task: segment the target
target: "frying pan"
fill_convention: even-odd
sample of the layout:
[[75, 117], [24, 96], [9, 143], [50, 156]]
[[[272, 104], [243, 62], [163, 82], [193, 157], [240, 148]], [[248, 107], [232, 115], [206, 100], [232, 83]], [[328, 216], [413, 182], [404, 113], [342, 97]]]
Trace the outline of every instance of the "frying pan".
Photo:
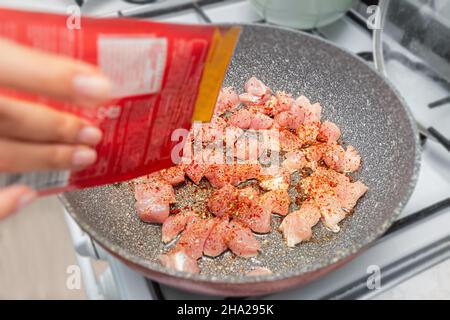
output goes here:
[[[281, 219], [273, 216], [273, 233], [259, 237], [263, 251], [255, 258], [247, 259], [235, 257], [229, 252], [215, 259], [203, 258], [200, 262], [201, 274], [189, 274], [166, 269], [159, 264], [156, 256], [168, 249], [161, 243], [161, 227], [141, 222], [135, 213], [133, 193], [127, 184], [105, 186], [71, 192], [64, 195], [62, 199], [68, 211], [80, 226], [108, 251], [128, 265], [154, 280], [183, 289], [207, 294], [233, 296], [261, 295], [286, 289], [306, 283], [346, 263], [370, 243], [385, 232], [405, 205], [414, 188], [419, 168], [420, 158], [417, 132], [410, 115], [405, 106], [390, 84], [363, 61], [349, 53], [327, 42], [307, 34], [290, 30], [260, 25], [244, 25], [242, 33], [223, 85], [242, 89], [245, 81], [252, 76], [256, 76], [274, 90], [284, 90], [295, 95], [304, 94], [313, 101], [319, 101], [323, 107], [323, 118], [334, 122], [341, 128], [343, 145], [350, 144], [356, 147], [363, 159], [363, 166], [357, 175], [369, 188], [369, 192], [359, 201], [354, 214], [341, 222], [341, 231], [337, 234], [329, 232], [319, 223], [313, 230], [313, 239], [292, 249], [286, 246], [280, 233], [276, 231]], [[248, 277], [244, 273], [257, 266], [267, 267], [274, 272], [270, 275]], [[192, 201], [189, 192], [184, 191], [185, 201]]]

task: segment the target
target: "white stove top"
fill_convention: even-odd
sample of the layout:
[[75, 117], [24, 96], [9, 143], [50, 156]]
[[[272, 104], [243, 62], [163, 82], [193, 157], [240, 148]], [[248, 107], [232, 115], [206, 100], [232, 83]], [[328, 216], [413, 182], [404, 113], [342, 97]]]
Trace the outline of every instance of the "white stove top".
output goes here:
[[[420, 272], [450, 257], [450, 200], [441, 205], [445, 209], [437, 211], [435, 203], [450, 198], [450, 153], [436, 142], [428, 139], [423, 147], [421, 171], [416, 189], [400, 217], [395, 230], [380, 239], [367, 250], [344, 267], [304, 287], [268, 296], [267, 298], [282, 299], [352, 298], [370, 298], [390, 288]], [[195, 295], [153, 283], [128, 268], [93, 243], [88, 236], [81, 232], [76, 224], [67, 215], [67, 219], [78, 254], [78, 261], [83, 271], [84, 282], [89, 298], [135, 298], [154, 299], [163, 297], [173, 299], [212, 298], [204, 296]], [[427, 104], [450, 94], [422, 74], [410, 70], [399, 64], [391, 63], [387, 67], [390, 80], [402, 94], [414, 115], [426, 127], [433, 126], [450, 138], [450, 128], [447, 124], [450, 118], [450, 106], [429, 109]], [[370, 34], [350, 18], [346, 18], [314, 32], [355, 53], [372, 51], [372, 43]], [[84, 14], [98, 16], [131, 16], [165, 8], [169, 6], [190, 3], [190, 0], [159, 0], [156, 4], [142, 5], [133, 5], [120, 0], [108, 1], [98, 1], [86, 0], [82, 10]], [[248, 2], [241, 0], [232, 0], [203, 7], [205, 13], [214, 22], [256, 22], [261, 20]], [[192, 9], [163, 14], [151, 18], [157, 20], [188, 23], [204, 23], [203, 19], [196, 10]], [[58, 1], [57, 7], [54, 1], [41, 0], [38, 9], [65, 12], [66, 6], [75, 3], [70, 0]], [[381, 269], [381, 289], [369, 290], [366, 282], [374, 265]], [[89, 255], [109, 262], [109, 268], [97, 279], [90, 264]], [[21, 1], [20, 7], [29, 8], [35, 7], [35, 1]], [[0, 0], [0, 5], [18, 6], [17, 1]], [[434, 206], [418, 214], [420, 210], [433, 205]]]

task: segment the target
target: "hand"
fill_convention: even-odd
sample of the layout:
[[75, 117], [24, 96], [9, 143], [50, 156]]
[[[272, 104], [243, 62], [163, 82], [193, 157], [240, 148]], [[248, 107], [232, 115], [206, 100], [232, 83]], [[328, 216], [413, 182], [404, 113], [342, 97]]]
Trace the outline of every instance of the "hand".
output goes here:
[[[55, 110], [47, 106], [0, 95], [0, 172], [22, 172], [43, 170], [64, 169], [78, 170], [93, 164], [97, 156], [94, 146], [102, 139], [102, 132], [87, 121], [73, 115]], [[84, 107], [93, 107], [109, 99], [111, 86], [107, 78], [95, 67], [78, 61], [21, 46], [7, 40], [0, 39], [0, 88], [7, 88], [37, 94], [62, 101], [71, 102]], [[35, 192], [26, 186], [13, 186], [0, 191], [0, 219], [15, 211], [30, 202], [35, 196]]]

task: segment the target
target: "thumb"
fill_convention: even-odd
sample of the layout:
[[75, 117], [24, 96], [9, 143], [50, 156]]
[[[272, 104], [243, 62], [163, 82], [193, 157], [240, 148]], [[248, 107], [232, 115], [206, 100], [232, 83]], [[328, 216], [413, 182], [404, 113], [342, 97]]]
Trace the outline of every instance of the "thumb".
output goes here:
[[36, 194], [30, 187], [19, 185], [11, 186], [6, 188], [0, 189], [0, 220], [5, 218], [9, 215], [19, 210], [27, 205], [36, 198]]

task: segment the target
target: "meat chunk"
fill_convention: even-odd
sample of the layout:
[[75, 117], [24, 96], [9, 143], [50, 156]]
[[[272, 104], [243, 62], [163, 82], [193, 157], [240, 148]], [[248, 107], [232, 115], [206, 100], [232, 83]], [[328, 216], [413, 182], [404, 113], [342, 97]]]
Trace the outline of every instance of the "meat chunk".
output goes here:
[[263, 151], [257, 138], [250, 136], [243, 136], [238, 139], [235, 145], [234, 150], [235, 148], [235, 157], [240, 160], [249, 161], [253, 163], [257, 163], [260, 156]]
[[229, 123], [234, 126], [243, 129], [249, 129], [253, 118], [253, 114], [249, 111], [246, 109], [240, 109], [232, 114], [229, 120]]
[[213, 164], [208, 166], [207, 170], [205, 172], [205, 176], [208, 180], [213, 188], [221, 188], [227, 184], [231, 184], [231, 180], [233, 176], [233, 173], [231, 165], [225, 164]]
[[195, 220], [199, 218], [196, 213], [189, 211], [185, 211], [187, 212], [183, 212], [176, 214], [170, 215], [164, 222], [162, 228], [162, 239], [163, 243], [168, 243], [173, 240], [176, 236], [184, 230], [189, 221]]
[[192, 273], [196, 274], [200, 272], [196, 259], [191, 258], [185, 251], [181, 250], [170, 252], [159, 256], [159, 260], [162, 265], [167, 268], [182, 272]]
[[332, 143], [336, 143], [340, 137], [341, 136], [341, 132], [338, 126], [335, 124], [329, 121], [325, 121], [321, 124], [319, 132], [317, 136], [317, 140], [324, 142]]
[[303, 168], [307, 165], [307, 161], [303, 152], [299, 150], [295, 151], [289, 152], [285, 154], [285, 159], [282, 163], [282, 167], [286, 169], [291, 174]]
[[227, 250], [226, 237], [227, 237], [229, 220], [228, 217], [223, 217], [221, 218], [216, 218], [215, 217], [216, 221], [205, 243], [203, 251], [204, 255], [212, 257], [216, 257], [218, 256]]
[[281, 190], [276, 190], [267, 192], [261, 196], [261, 204], [263, 208], [267, 208], [270, 212], [275, 213], [281, 215], [287, 215], [289, 211], [289, 206], [291, 202], [291, 199], [287, 191], [288, 190]]
[[321, 119], [321, 115], [322, 109], [321, 105], [318, 103], [314, 103], [316, 104], [305, 104], [303, 105], [304, 115], [304, 123], [319, 123]]
[[336, 233], [340, 231], [339, 223], [347, 216], [348, 212], [345, 210], [343, 208], [337, 197], [328, 194], [324, 194], [326, 195], [321, 196], [317, 204], [318, 204], [321, 215], [322, 222], [326, 228], [331, 231]]
[[162, 180], [174, 186], [178, 185], [184, 182], [185, 180], [185, 165], [182, 164], [161, 170], [160, 172]]
[[239, 95], [236, 93], [232, 87], [225, 87], [221, 89], [221, 90], [218, 97], [214, 111], [215, 114], [220, 114], [224, 113], [228, 111], [231, 111], [237, 107], [240, 103]]
[[235, 254], [242, 257], [252, 257], [257, 255], [260, 248], [260, 244], [254, 236], [249, 228], [234, 220], [232, 220], [228, 225], [228, 234], [226, 239], [226, 243], [229, 249]]
[[216, 216], [220, 217], [226, 215], [230, 213], [235, 209], [237, 198], [238, 191], [233, 185], [227, 184], [221, 188], [213, 193], [208, 200], [207, 206], [210, 211]]
[[260, 173], [260, 168], [259, 164], [245, 163], [237, 163], [233, 164], [220, 164], [210, 165], [206, 171], [205, 176], [209, 181], [212, 187], [217, 188], [221, 188], [227, 184], [237, 185], [247, 180], [252, 179], [259, 177]]
[[271, 213], [270, 208], [265, 207], [261, 205], [258, 191], [251, 187], [247, 187], [239, 191], [237, 198], [236, 208], [233, 214], [234, 219], [240, 222], [244, 225], [247, 226], [253, 231], [257, 233], [267, 233], [271, 231]]
[[328, 147], [323, 155], [323, 159], [327, 166], [339, 172], [352, 172], [357, 171], [360, 167], [361, 158], [355, 148], [349, 145], [345, 151], [341, 146], [336, 144], [333, 144]]
[[207, 171], [208, 165], [207, 165], [203, 163], [197, 163], [193, 162], [185, 166], [184, 171], [185, 169], [185, 173], [189, 178], [190, 180], [196, 184], [199, 184], [201, 180], [204, 176], [206, 171]]
[[207, 239], [216, 221], [214, 219], [208, 218], [204, 219], [201, 218], [197, 219], [191, 223], [188, 223], [177, 244], [174, 249], [178, 250], [182, 249], [190, 257], [194, 259], [199, 259], [202, 255], [206, 239]]
[[290, 175], [288, 170], [282, 167], [275, 166], [271, 166], [263, 169], [259, 177], [260, 182], [259, 184], [262, 189], [267, 190], [288, 190], [290, 183]]
[[343, 209], [349, 212], [356, 206], [358, 200], [368, 191], [368, 187], [360, 181], [357, 181], [353, 183], [349, 182], [345, 183], [338, 183], [335, 189], [337, 197]]
[[299, 243], [309, 240], [312, 236], [312, 232], [311, 228], [319, 222], [321, 215], [319, 209], [314, 205], [308, 203], [304, 203], [300, 209], [289, 214], [284, 218], [279, 228], [279, 229], [283, 234], [283, 236], [287, 243], [288, 247], [293, 247]]
[[142, 200], [136, 203], [135, 207], [139, 217], [143, 222], [160, 224], [164, 222], [168, 217], [170, 212], [170, 205], [167, 203], [161, 203], [154, 199], [148, 198], [149, 199]]
[[148, 177], [137, 180], [135, 187], [135, 197], [137, 201], [135, 205], [138, 215], [142, 221], [150, 223], [163, 223], [168, 217], [170, 208], [169, 204], [175, 202], [175, 196], [173, 188], [171, 185], [161, 179], [158, 173]]
[[327, 228], [334, 232], [338, 232], [340, 229], [338, 225], [349, 213], [353, 208], [360, 197], [367, 191], [367, 187], [361, 182], [352, 183], [348, 177], [331, 169], [322, 168], [318, 168], [312, 175], [302, 180], [300, 183], [302, 189], [308, 197], [316, 204], [322, 215], [322, 221]]
[[256, 130], [264, 130], [269, 129], [272, 127], [273, 123], [273, 119], [270, 117], [262, 113], [258, 112], [254, 114], [253, 114], [251, 118], [251, 122], [249, 128]]
[[278, 102], [274, 105], [274, 109], [271, 115], [275, 115], [281, 112], [287, 111], [291, 110], [291, 107], [294, 101], [294, 100], [291, 95], [283, 91], [277, 91], [275, 96], [277, 101]]
[[246, 104], [258, 104], [263, 103], [269, 99], [271, 95], [270, 89], [261, 81], [255, 77], [251, 77], [245, 84], [244, 87], [245, 93], [238, 96], [242, 102]]
[[298, 137], [300, 146], [304, 147], [312, 145], [316, 143], [317, 135], [319, 134], [320, 128], [320, 122], [305, 122], [296, 129], [296, 133]]
[[290, 131], [291, 130], [282, 129], [284, 130], [280, 130], [279, 134], [280, 150], [289, 152], [297, 150], [301, 148], [302, 144], [302, 143], [301, 139]]

